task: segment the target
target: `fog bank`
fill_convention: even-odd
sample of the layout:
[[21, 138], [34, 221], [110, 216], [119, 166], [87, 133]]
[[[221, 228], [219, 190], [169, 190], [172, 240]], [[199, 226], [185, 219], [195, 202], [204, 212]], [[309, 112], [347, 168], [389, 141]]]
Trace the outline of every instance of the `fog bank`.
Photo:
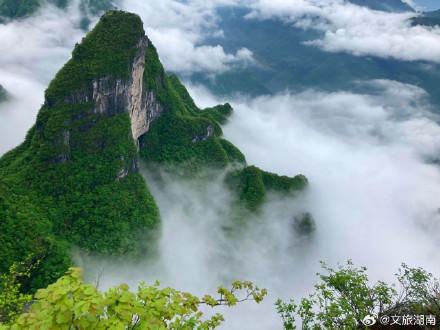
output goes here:
[[7, 102], [0, 103], [0, 155], [1, 155], [22, 142], [27, 131], [35, 121], [36, 115], [44, 99], [44, 91], [51, 80], [68, 59], [75, 43], [80, 40], [84, 33], [80, 28], [81, 15], [78, 6], [78, 1], [73, 1], [66, 11], [50, 5], [42, 7], [37, 14], [28, 18], [14, 21], [7, 24], [0, 24], [0, 82], [11, 95], [11, 99]]
[[[225, 128], [225, 136], [238, 146], [247, 156], [249, 163], [285, 175], [305, 174], [310, 179], [310, 188], [301, 197], [284, 199], [272, 195], [260, 216], [249, 217], [247, 229], [231, 233], [227, 230], [230, 194], [223, 184], [222, 174], [212, 173], [210, 183], [199, 184], [166, 174], [164, 181], [156, 181], [146, 169], [144, 174], [161, 211], [163, 225], [158, 260], [134, 265], [107, 260], [85, 259], [81, 260], [88, 270], [88, 278], [93, 280], [102, 271], [101, 286], [106, 287], [125, 281], [134, 286], [141, 279], [151, 282], [159, 278], [163, 284], [198, 294], [211, 292], [220, 284], [226, 284], [235, 279], [248, 279], [269, 290], [270, 294], [263, 305], [243, 304], [226, 313], [225, 329], [279, 329], [281, 325], [273, 304], [277, 297], [300, 297], [311, 289], [321, 260], [333, 265], [351, 258], [357, 265], [367, 266], [372, 280], [393, 281], [395, 272], [402, 262], [423, 267], [437, 275], [440, 271], [437, 253], [440, 243], [439, 219], [440, 170], [434, 162], [440, 150], [440, 129], [430, 112], [424, 91], [416, 87], [391, 81], [372, 81], [363, 83], [370, 94], [357, 94], [342, 92], [329, 94], [311, 90], [300, 93], [286, 93], [272, 97], [234, 99], [235, 113]], [[310, 238], [300, 237], [292, 231], [291, 215], [305, 210], [312, 211], [318, 229]], [[189, 89], [199, 104], [206, 106], [220, 102], [203, 88], [194, 86]]]

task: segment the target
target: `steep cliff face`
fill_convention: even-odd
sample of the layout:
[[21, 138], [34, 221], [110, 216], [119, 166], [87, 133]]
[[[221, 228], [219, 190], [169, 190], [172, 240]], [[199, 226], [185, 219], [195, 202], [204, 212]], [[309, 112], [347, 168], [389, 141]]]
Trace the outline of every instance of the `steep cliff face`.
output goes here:
[[252, 212], [257, 212], [266, 200], [268, 193], [273, 192], [284, 194], [294, 194], [306, 188], [308, 181], [302, 174], [292, 178], [266, 172], [254, 166], [248, 166], [244, 155], [231, 143], [223, 138], [221, 124], [226, 123], [233, 110], [229, 104], [219, 105], [211, 108], [199, 109], [194, 102], [186, 89], [175, 76], [166, 74], [158, 58], [155, 48], [152, 46], [147, 48], [146, 60], [148, 64], [144, 73], [144, 88], [150, 93], [157, 96], [157, 100], [163, 109], [148, 131], [139, 138], [140, 155], [148, 163], [158, 164], [187, 176], [195, 175], [200, 177], [206, 168], [223, 170], [227, 168], [233, 168], [227, 176], [227, 182], [238, 205]]
[[[74, 246], [90, 252], [110, 254], [143, 253], [154, 248], [154, 233], [159, 227], [159, 213], [153, 198], [138, 170], [137, 136], [146, 132], [151, 123], [161, 110], [148, 92], [143, 89], [143, 72], [145, 68], [145, 51], [149, 44], [138, 16], [120, 12], [110, 12], [103, 17], [95, 28], [76, 46], [71, 59], [59, 72], [46, 91], [45, 102], [38, 115], [35, 126], [28, 133], [24, 143], [0, 159], [0, 183], [9, 188], [8, 193], [0, 190], [0, 203], [4, 211], [4, 218], [0, 223], [0, 233], [9, 232], [11, 228], [18, 227], [14, 241], [0, 234], [0, 245], [8, 247], [0, 251], [0, 257], [2, 269], [15, 260], [19, 260], [29, 252], [41, 253], [43, 263], [35, 277], [49, 281], [63, 272], [69, 264], [58, 260], [68, 260], [69, 248]], [[33, 212], [19, 212], [19, 218], [10, 210], [21, 209], [20, 200], [26, 200]], [[48, 282], [38, 281], [31, 286], [38, 286]], [[21, 196], [15, 202], [9, 195]], [[20, 227], [16, 226], [15, 221], [20, 221]]]
[[129, 88], [129, 102], [128, 106], [131, 123], [131, 127], [133, 138], [137, 146], [139, 146], [139, 138], [143, 135], [148, 132], [150, 126], [155, 119], [159, 118], [163, 111], [163, 107], [158, 102], [155, 93], [144, 88], [144, 76], [147, 50], [149, 43], [148, 38], [144, 37], [138, 44], [139, 51], [135, 58], [132, 70], [131, 80], [131, 84]]
[[132, 136], [137, 147], [139, 143], [138, 139], [147, 132], [152, 122], [160, 116], [163, 111], [163, 107], [158, 103], [154, 92], [144, 89], [144, 78], [146, 55], [146, 51], [149, 45], [149, 39], [143, 35], [137, 43], [135, 56], [131, 66], [131, 75], [125, 79], [116, 79], [111, 76], [107, 76], [91, 80], [85, 88], [73, 92], [64, 97], [64, 102], [71, 105], [93, 103], [93, 113], [101, 115], [111, 116], [127, 112], [130, 118]]
[[0, 250], [0, 271], [30, 253], [43, 260], [28, 286], [32, 288], [43, 286], [63, 273], [70, 263], [69, 252], [73, 246], [88, 252], [115, 255], [143, 255], [154, 249], [160, 223], [158, 210], [145, 182], [138, 171], [140, 157], [148, 165], [171, 167], [188, 176], [201, 173], [205, 168], [225, 170], [233, 163], [235, 170], [229, 174], [228, 183], [237, 200], [250, 212], [257, 212], [269, 191], [292, 193], [302, 190], [308, 183], [303, 176], [288, 178], [265, 172], [255, 167], [248, 167], [244, 156], [233, 144], [223, 138], [221, 126], [232, 112], [231, 106], [226, 104], [202, 110], [197, 107], [185, 88], [176, 77], [165, 73], [155, 49], [146, 36], [140, 18], [136, 15], [112, 10], [102, 17], [98, 24], [74, 49], [72, 57], [58, 73], [46, 91], [44, 104], [40, 110], [35, 125], [28, 133], [24, 143], [0, 158], [0, 195], [0, 246], [7, 247]]

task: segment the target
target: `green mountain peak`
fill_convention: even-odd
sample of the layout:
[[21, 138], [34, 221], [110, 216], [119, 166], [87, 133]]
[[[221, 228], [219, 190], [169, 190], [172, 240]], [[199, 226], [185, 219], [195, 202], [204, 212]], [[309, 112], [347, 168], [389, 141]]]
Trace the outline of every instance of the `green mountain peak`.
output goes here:
[[42, 260], [28, 287], [33, 289], [43, 286], [60, 276], [70, 264], [70, 250], [74, 247], [87, 252], [111, 255], [142, 254], [153, 250], [160, 226], [159, 211], [145, 181], [139, 172], [139, 164], [141, 160], [147, 165], [179, 168], [185, 176], [199, 175], [206, 167], [229, 171], [227, 182], [239, 205], [250, 212], [258, 212], [269, 190], [285, 193], [301, 190], [308, 184], [304, 176], [289, 178], [265, 172], [253, 166], [247, 167], [245, 157], [233, 144], [223, 138], [221, 126], [232, 112], [232, 106], [226, 104], [203, 110], [199, 109], [177, 77], [167, 74], [161, 64], [155, 48], [145, 34], [142, 22], [137, 15], [119, 11], [111, 11], [104, 15], [96, 26], [75, 48], [71, 58], [58, 73], [46, 91], [44, 104], [40, 110], [35, 124], [28, 133], [24, 143], [0, 158], [0, 245], [6, 247], [0, 251], [0, 271], [5, 269], [13, 262], [31, 254]]

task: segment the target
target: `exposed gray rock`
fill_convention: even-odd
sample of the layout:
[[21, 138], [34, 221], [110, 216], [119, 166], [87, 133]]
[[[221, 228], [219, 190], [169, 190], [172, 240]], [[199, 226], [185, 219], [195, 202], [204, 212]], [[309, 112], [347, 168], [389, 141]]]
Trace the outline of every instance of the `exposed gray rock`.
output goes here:
[[58, 155], [55, 159], [55, 163], [64, 163], [68, 162], [71, 158], [70, 138], [70, 131], [66, 129], [62, 131], [62, 138], [63, 152]]
[[111, 76], [94, 79], [89, 87], [74, 92], [65, 97], [64, 101], [68, 104], [94, 103], [93, 111], [96, 114], [112, 116], [122, 112], [128, 112], [131, 122], [131, 129], [133, 138], [137, 146], [140, 145], [138, 141], [141, 136], [148, 132], [151, 123], [161, 115], [164, 109], [157, 100], [156, 95], [151, 91], [144, 89], [145, 55], [150, 42], [144, 36], [139, 42], [137, 46], [138, 51], [133, 62], [132, 67], [130, 80], [115, 79]]
[[157, 101], [156, 97], [153, 92], [145, 90], [143, 82], [145, 66], [145, 53], [148, 46], [148, 39], [146, 38], [141, 39], [138, 45], [138, 53], [134, 61], [132, 68], [132, 73], [131, 82], [129, 88], [129, 107], [128, 107], [131, 120], [131, 127], [134, 141], [138, 144], [138, 140], [143, 134], [147, 133], [152, 122], [160, 116], [163, 111], [162, 106]]
[[206, 133], [202, 135], [193, 137], [192, 142], [194, 143], [202, 141], [205, 141], [210, 138], [210, 137], [214, 135], [214, 127], [211, 125], [210, 124], [207, 128]]
[[121, 180], [127, 176], [128, 176], [129, 172], [130, 171], [125, 168], [123, 168], [118, 172], [117, 179], [117, 180]]
[[131, 163], [130, 161], [127, 165], [127, 161], [126, 163], [124, 157], [121, 157], [121, 160], [125, 163], [124, 167], [121, 168], [118, 173], [116, 179], [117, 180], [119, 181], [123, 179], [131, 173], [137, 172], [138, 170], [138, 164], [136, 159], [131, 159]]
[[127, 102], [126, 98], [127, 90], [127, 85], [125, 81], [119, 80], [115, 80], [110, 77], [106, 77], [98, 80], [93, 81], [93, 92], [92, 99], [95, 104], [94, 111], [96, 113], [113, 115], [118, 113], [126, 107]]

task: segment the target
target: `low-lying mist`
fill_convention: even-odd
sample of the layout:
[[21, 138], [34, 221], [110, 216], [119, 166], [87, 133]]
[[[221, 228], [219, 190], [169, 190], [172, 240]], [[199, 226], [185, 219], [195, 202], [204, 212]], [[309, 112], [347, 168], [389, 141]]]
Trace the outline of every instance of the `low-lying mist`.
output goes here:
[[440, 270], [440, 264], [436, 252], [440, 244], [440, 171], [438, 165], [440, 150], [440, 128], [431, 112], [424, 91], [416, 87], [390, 81], [372, 81], [359, 83], [368, 94], [356, 94], [344, 92], [327, 94], [315, 91], [258, 98], [253, 100], [234, 102], [235, 113], [231, 122], [225, 129], [225, 135], [247, 155], [248, 162], [287, 176], [302, 173], [309, 178], [308, 207], [317, 221], [316, 258], [333, 263], [351, 258], [358, 264], [368, 266], [373, 279], [390, 279], [401, 262], [423, 266], [438, 274]]
[[[358, 265], [367, 266], [372, 280], [391, 281], [401, 262], [424, 267], [435, 274], [440, 274], [437, 252], [440, 244], [439, 223], [440, 170], [436, 161], [440, 152], [440, 128], [432, 114], [424, 91], [416, 87], [389, 81], [359, 82], [369, 94], [341, 92], [329, 94], [311, 90], [300, 93], [286, 93], [272, 97], [261, 97], [254, 99], [237, 99], [232, 103], [236, 111], [224, 130], [225, 135], [247, 155], [248, 162], [277, 173], [287, 175], [305, 174], [311, 183], [304, 195], [282, 199], [272, 195], [260, 215], [248, 218], [246, 229], [230, 232], [228, 218], [231, 193], [223, 184], [223, 173], [209, 173], [211, 181], [202, 183], [180, 178], [167, 172], [162, 173], [162, 180], [158, 180], [147, 170], [142, 171], [161, 210], [163, 224], [158, 260], [133, 264], [90, 258], [79, 258], [79, 263], [85, 267], [90, 281], [101, 275], [100, 283], [103, 288], [125, 281], [135, 287], [138, 281], [160, 279], [162, 284], [198, 294], [211, 292], [220, 284], [226, 284], [235, 279], [248, 279], [269, 290], [269, 296], [262, 305], [243, 304], [226, 313], [225, 329], [278, 329], [282, 326], [273, 306], [276, 297], [300, 297], [311, 289], [321, 260], [333, 265], [351, 258]], [[316, 222], [316, 231], [311, 236], [301, 237], [292, 230], [292, 215], [310, 210]], [[189, 89], [200, 105], [206, 106], [221, 102], [200, 87], [193, 87]]]
[[[232, 102], [235, 112], [224, 129], [225, 136], [243, 151], [249, 163], [276, 173], [293, 176], [300, 173], [308, 177], [310, 186], [304, 194], [293, 199], [271, 196], [259, 216], [249, 217], [245, 230], [231, 231], [229, 215], [232, 196], [223, 181], [224, 173], [210, 172], [210, 181], [203, 183], [185, 180], [165, 171], [160, 181], [146, 168], [143, 173], [160, 209], [163, 223], [157, 259], [133, 263], [77, 256], [78, 264], [84, 266], [89, 280], [94, 281], [99, 275], [102, 288], [125, 282], [134, 287], [139, 280], [155, 281], [197, 294], [211, 292], [220, 284], [227, 284], [236, 279], [247, 279], [269, 289], [270, 295], [261, 306], [245, 302], [226, 314], [225, 329], [278, 329], [282, 326], [273, 304], [277, 297], [297, 297], [311, 290], [321, 259], [333, 265], [351, 258], [358, 265], [366, 265], [373, 280], [391, 280], [400, 263], [424, 267], [435, 274], [440, 274], [438, 251], [440, 244], [440, 129], [424, 91], [414, 86], [384, 80], [355, 83], [358, 93], [342, 91], [333, 94], [310, 90], [299, 93], [292, 91], [273, 96], [219, 100], [201, 86], [191, 86], [190, 92], [200, 106], [209, 106], [223, 102]], [[0, 104], [0, 155], [19, 144], [35, 120], [35, 116], [43, 99], [43, 91], [56, 72], [68, 58], [74, 44], [85, 33], [80, 28], [80, 14], [74, 5], [66, 13], [48, 5], [35, 16], [0, 26], [0, 82], [12, 95], [11, 100]], [[299, 237], [292, 228], [292, 214], [310, 211], [316, 223], [316, 231], [310, 237]], [[196, 33], [206, 27], [200, 21], [195, 27], [188, 26], [189, 41], [198, 42], [203, 39]], [[148, 18], [157, 12], [141, 8], [148, 6], [136, 0], [126, 1]], [[169, 63], [178, 63], [190, 55], [169, 50]], [[228, 63], [229, 55], [218, 49], [219, 64]], [[187, 14], [178, 23], [191, 25]], [[208, 69], [201, 62], [191, 70]], [[155, 29], [146, 21], [146, 30], [154, 34]], [[156, 38], [160, 27], [170, 22], [156, 23]], [[195, 46], [197, 52], [205, 50]], [[155, 15], [158, 21], [164, 17]]]
[[74, 0], [65, 11], [48, 4], [43, 7], [34, 16], [0, 25], [0, 82], [11, 96], [10, 101], [0, 103], [0, 155], [1, 155], [22, 142], [27, 131], [33, 124], [40, 106], [44, 100], [44, 91], [55, 74], [69, 58], [75, 42], [79, 41], [84, 34], [80, 27], [81, 23], [81, 14], [79, 10], [79, 0]]
[[[310, 271], [316, 264], [312, 256], [314, 249], [314, 235], [301, 235], [294, 230], [294, 216], [305, 212], [303, 198], [299, 196], [282, 198], [275, 195], [268, 196], [267, 202], [259, 215], [250, 215], [244, 223], [237, 224], [231, 220], [230, 216], [233, 211], [233, 196], [224, 181], [226, 172], [212, 171], [203, 174], [203, 179], [186, 179], [166, 171], [160, 171], [160, 180], [155, 170], [153, 175], [148, 169], [142, 169], [143, 174], [160, 209], [163, 223], [157, 259], [133, 263], [77, 255], [77, 262], [86, 269], [87, 280], [96, 281], [99, 277], [99, 284], [104, 289], [122, 282], [128, 283], [134, 288], [141, 279], [152, 283], [159, 278], [163, 286], [170, 286], [196, 294], [213, 293], [216, 287], [222, 284], [227, 285], [238, 279], [248, 279], [271, 290], [271, 297], [261, 306], [250, 303], [241, 304], [235, 311], [221, 310], [227, 317], [226, 329], [246, 329], [245, 323], [249, 325], [249, 329], [264, 329], [279, 328], [281, 324], [274, 310], [273, 299], [291, 292], [305, 292], [303, 286], [307, 287], [311, 286], [303, 267]], [[294, 278], [304, 278], [303, 282], [287, 281], [287, 276]]]

